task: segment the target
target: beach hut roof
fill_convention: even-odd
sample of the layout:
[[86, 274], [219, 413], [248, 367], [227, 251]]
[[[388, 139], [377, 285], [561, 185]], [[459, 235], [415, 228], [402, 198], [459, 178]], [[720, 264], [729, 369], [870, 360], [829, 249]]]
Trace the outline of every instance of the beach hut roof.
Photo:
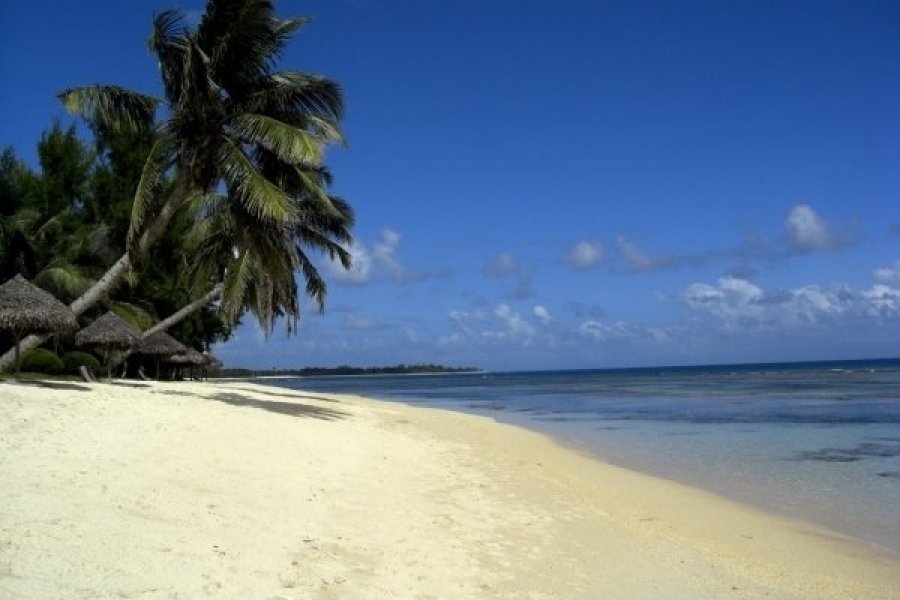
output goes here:
[[75, 330], [78, 326], [76, 316], [68, 307], [48, 292], [32, 284], [18, 274], [0, 286], [0, 329], [16, 332], [49, 333]]
[[190, 347], [185, 353], [179, 354], [173, 354], [166, 359], [166, 362], [177, 364], [201, 365], [206, 364], [206, 359], [196, 350]]
[[108, 312], [75, 334], [75, 343], [79, 346], [99, 346], [127, 348], [132, 345], [139, 336], [139, 332], [119, 317], [114, 312]]
[[166, 355], [181, 354], [187, 352], [187, 347], [165, 332], [161, 331], [151, 335], [146, 338], [139, 339], [134, 345], [133, 352], [138, 354], [153, 355]]
[[223, 365], [222, 361], [215, 356], [211, 353], [207, 351], [208, 352], [203, 352], [203, 356], [207, 364], [211, 367], [215, 369], [221, 368]]

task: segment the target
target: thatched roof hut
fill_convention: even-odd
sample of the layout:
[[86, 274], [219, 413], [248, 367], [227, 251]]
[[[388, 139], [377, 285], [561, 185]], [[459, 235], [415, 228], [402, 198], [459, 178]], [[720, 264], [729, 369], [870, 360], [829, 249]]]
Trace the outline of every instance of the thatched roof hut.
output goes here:
[[64, 304], [48, 292], [32, 284], [18, 274], [0, 286], [0, 329], [22, 333], [49, 333], [76, 330], [78, 326], [75, 314]]
[[64, 304], [49, 293], [25, 280], [21, 275], [17, 275], [0, 286], [0, 329], [11, 332], [15, 340], [16, 358], [16, 375], [20, 368], [19, 343], [21, 336], [28, 333], [50, 333], [77, 330], [78, 324], [75, 314]]
[[177, 340], [165, 332], [161, 331], [144, 338], [140, 338], [133, 346], [133, 353], [146, 355], [167, 356], [186, 353], [188, 349]]
[[110, 348], [129, 348], [139, 337], [139, 332], [113, 312], [108, 312], [75, 334], [75, 343], [79, 346], [94, 346]]
[[186, 352], [179, 354], [174, 354], [165, 359], [165, 361], [173, 364], [190, 365], [202, 365], [206, 364], [206, 359], [196, 350], [190, 347]]
[[215, 356], [211, 353], [207, 351], [203, 353], [203, 356], [210, 368], [215, 369], [220, 369], [223, 365], [222, 361]]
[[113, 312], [108, 312], [75, 334], [75, 343], [79, 346], [94, 346], [100, 348], [107, 366], [107, 376], [111, 380], [112, 368], [110, 357], [110, 351], [114, 349], [127, 349], [139, 338], [139, 332]]
[[161, 357], [170, 357], [173, 355], [183, 354], [187, 352], [187, 347], [165, 332], [161, 331], [144, 338], [141, 338], [133, 345], [132, 352], [136, 354], [152, 355], [156, 357], [156, 378], [159, 379], [160, 373], [159, 363]]

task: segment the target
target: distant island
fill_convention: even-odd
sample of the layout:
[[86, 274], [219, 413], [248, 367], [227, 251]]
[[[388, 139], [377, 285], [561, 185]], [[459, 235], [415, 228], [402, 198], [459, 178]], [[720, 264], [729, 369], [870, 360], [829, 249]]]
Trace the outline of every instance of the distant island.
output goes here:
[[333, 367], [307, 367], [295, 369], [270, 369], [266, 370], [233, 368], [223, 369], [217, 375], [221, 377], [253, 377], [266, 376], [270, 377], [287, 376], [332, 376], [365, 375], [412, 374], [468, 373], [481, 372], [481, 368], [471, 367], [450, 367], [433, 364], [424, 364], [410, 365], [400, 364], [395, 366], [379, 367], [355, 367], [344, 365]]

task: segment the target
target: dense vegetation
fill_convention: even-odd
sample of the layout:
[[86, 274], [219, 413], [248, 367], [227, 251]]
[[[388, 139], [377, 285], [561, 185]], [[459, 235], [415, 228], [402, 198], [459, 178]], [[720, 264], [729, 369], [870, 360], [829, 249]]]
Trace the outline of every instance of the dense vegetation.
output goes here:
[[[37, 144], [39, 170], [32, 169], [9, 148], [0, 153], [0, 281], [6, 281], [18, 273], [69, 303], [87, 289], [113, 262], [124, 247], [134, 191], [148, 148], [148, 135], [92, 129], [90, 142], [80, 139], [74, 126], [63, 128], [59, 122], [52, 122]], [[190, 226], [189, 218], [183, 217], [171, 225], [131, 285], [121, 286], [110, 296], [85, 314], [81, 322], [88, 322], [110, 309], [143, 330], [190, 301], [192, 292], [185, 272], [186, 254], [184, 235]], [[210, 307], [203, 307], [171, 328], [170, 333], [192, 347], [207, 347], [214, 342], [228, 339], [231, 329]], [[50, 342], [55, 349], [71, 346], [67, 338]]]
[[[177, 9], [157, 14], [151, 26], [150, 47], [158, 58], [162, 93], [156, 97], [111, 85], [94, 85], [65, 89], [59, 96], [68, 111], [83, 118], [92, 136], [86, 142], [74, 130], [53, 122], [38, 144], [40, 170], [33, 170], [9, 148], [0, 155], [0, 277], [5, 280], [19, 273], [68, 302], [84, 325], [109, 309], [141, 329], [167, 327], [175, 337], [198, 349], [227, 338], [245, 311], [252, 312], [267, 333], [279, 318], [293, 331], [300, 313], [298, 271], [306, 283], [304, 291], [323, 309], [327, 287], [307, 252], [320, 251], [349, 268], [353, 211], [345, 201], [328, 193], [332, 176], [324, 164], [324, 147], [344, 141], [339, 127], [343, 104], [339, 87], [328, 79], [295, 71], [274, 69], [286, 44], [306, 20], [277, 18], [269, 0], [210, 0], [197, 26], [191, 30]], [[69, 347], [69, 339], [59, 336], [48, 342], [57, 353]], [[45, 339], [32, 336], [22, 342], [23, 350], [33, 349]], [[177, 321], [152, 324], [175, 312]]]

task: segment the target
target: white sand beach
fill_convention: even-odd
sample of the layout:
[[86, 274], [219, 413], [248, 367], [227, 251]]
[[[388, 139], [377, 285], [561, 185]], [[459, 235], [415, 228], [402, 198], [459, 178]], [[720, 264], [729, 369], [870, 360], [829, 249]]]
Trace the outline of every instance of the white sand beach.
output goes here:
[[875, 599], [900, 598], [899, 559], [805, 524], [774, 517], [684, 486], [605, 464], [563, 447], [541, 435], [478, 417], [345, 396], [320, 396], [234, 381], [205, 383], [0, 384], [0, 599], [138, 598], [345, 599], [650, 599]]

